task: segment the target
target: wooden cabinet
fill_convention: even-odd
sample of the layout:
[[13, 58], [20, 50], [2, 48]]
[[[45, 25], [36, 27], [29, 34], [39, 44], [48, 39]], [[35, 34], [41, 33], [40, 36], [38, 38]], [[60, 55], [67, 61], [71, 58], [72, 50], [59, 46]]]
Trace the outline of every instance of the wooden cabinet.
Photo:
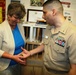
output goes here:
[[31, 66], [27, 66], [23, 68], [22, 71], [22, 75], [42, 75], [43, 71], [42, 73], [43, 70], [42, 67]]
[[[25, 29], [26, 42], [27, 42], [25, 47], [28, 51], [29, 50], [33, 49], [40, 45], [40, 42], [43, 40], [41, 39], [45, 36], [43, 34], [46, 27], [46, 25], [35, 25], [35, 23], [32, 23], [28, 24], [23, 24], [23, 25]], [[26, 66], [22, 66], [22, 70], [21, 68], [22, 72], [22, 75], [42, 75], [43, 73], [43, 69], [44, 71], [43, 66], [43, 61], [42, 60], [43, 52], [39, 53], [38, 53], [28, 58], [27, 57], [27, 62]]]
[[22, 71], [22, 75], [42, 75], [43, 73], [43, 62], [41, 60], [33, 59], [27, 59], [27, 65], [21, 67], [23, 68], [21, 69]]
[[34, 75], [33, 67], [29, 66], [24, 66], [22, 69], [22, 75]]

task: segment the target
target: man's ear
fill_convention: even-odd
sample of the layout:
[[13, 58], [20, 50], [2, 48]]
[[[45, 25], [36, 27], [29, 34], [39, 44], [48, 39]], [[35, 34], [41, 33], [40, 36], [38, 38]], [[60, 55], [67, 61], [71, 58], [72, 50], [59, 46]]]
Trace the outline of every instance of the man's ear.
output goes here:
[[56, 9], [52, 9], [53, 15], [54, 17], [56, 15], [57, 11]]

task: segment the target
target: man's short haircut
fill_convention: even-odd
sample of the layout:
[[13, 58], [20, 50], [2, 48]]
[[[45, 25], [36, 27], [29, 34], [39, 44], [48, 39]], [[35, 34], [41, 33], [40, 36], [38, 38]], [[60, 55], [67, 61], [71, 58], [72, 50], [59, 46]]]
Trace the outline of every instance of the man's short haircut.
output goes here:
[[43, 7], [49, 5], [50, 5], [50, 8], [54, 8], [53, 7], [57, 9], [59, 12], [63, 13], [63, 7], [61, 2], [59, 1], [61, 0], [47, 0], [43, 5]]

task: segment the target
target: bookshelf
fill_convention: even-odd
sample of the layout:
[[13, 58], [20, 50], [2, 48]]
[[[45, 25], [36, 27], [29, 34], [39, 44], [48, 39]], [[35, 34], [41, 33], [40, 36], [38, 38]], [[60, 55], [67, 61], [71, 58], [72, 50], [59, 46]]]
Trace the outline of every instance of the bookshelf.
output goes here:
[[[23, 24], [23, 26], [25, 30], [26, 42], [26, 46], [24, 47], [28, 50], [34, 49], [35, 48], [40, 45], [41, 42], [43, 37], [45, 36], [43, 35], [46, 27], [48, 25], [43, 25], [32, 23], [25, 23], [27, 24]], [[22, 75], [42, 75], [44, 70], [43, 67], [43, 63], [42, 58], [43, 52], [39, 53], [38, 53], [28, 58], [27, 59], [27, 65], [26, 66], [22, 66], [21, 72], [22, 70]]]
[[[42, 41], [42, 38], [45, 36], [43, 34], [45, 29], [47, 25], [38, 24], [32, 23], [26, 23], [28, 24], [23, 24], [23, 26], [25, 30], [25, 32], [26, 40], [32, 42], [40, 42]], [[39, 41], [39, 35], [41, 37], [41, 40]]]
[[[25, 48], [28, 50], [34, 49], [35, 48], [40, 45], [41, 42], [44, 36], [44, 32], [47, 25], [40, 24], [32, 23], [26, 23], [28, 24], [23, 24], [24, 30], [25, 30], [26, 44]], [[43, 52], [36, 54], [30, 57], [32, 59], [42, 59], [42, 56]]]

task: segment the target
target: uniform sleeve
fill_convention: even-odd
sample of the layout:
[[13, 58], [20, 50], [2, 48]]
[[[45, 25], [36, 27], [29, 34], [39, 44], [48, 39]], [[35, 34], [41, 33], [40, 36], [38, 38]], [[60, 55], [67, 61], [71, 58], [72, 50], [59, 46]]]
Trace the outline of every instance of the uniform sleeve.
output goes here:
[[69, 46], [68, 53], [69, 59], [71, 64], [76, 64], [76, 32], [70, 36], [68, 42], [68, 48]]

